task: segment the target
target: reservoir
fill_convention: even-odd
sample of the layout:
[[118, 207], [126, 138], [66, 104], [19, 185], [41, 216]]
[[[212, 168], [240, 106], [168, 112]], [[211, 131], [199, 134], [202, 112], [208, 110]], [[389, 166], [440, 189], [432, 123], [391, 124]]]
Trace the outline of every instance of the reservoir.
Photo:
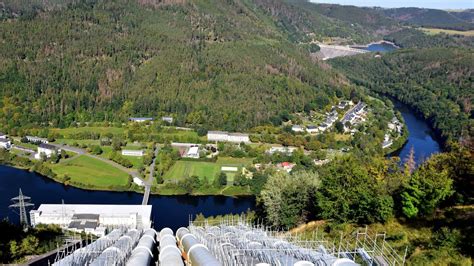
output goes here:
[[[142, 194], [127, 192], [114, 192], [92, 191], [85, 190], [63, 185], [38, 174], [27, 171], [6, 166], [0, 165], [0, 219], [6, 218], [15, 223], [19, 223], [19, 216], [13, 210], [8, 208], [11, 203], [10, 199], [18, 195], [19, 188], [21, 188], [24, 194], [31, 197], [36, 209], [41, 204], [59, 204], [63, 201], [67, 204], [141, 204], [143, 195]], [[228, 213], [239, 214], [255, 207], [255, 197], [243, 197], [237, 198], [221, 196], [150, 196], [149, 202], [153, 207], [152, 220], [156, 229], [160, 229], [166, 226], [175, 230], [180, 227], [189, 225], [189, 216], [202, 213], [206, 216], [228, 214]]]
[[381, 43], [376, 43], [370, 44], [365, 48], [363, 49], [373, 52], [389, 52], [397, 49], [397, 47], [390, 43], [386, 42], [379, 42]]

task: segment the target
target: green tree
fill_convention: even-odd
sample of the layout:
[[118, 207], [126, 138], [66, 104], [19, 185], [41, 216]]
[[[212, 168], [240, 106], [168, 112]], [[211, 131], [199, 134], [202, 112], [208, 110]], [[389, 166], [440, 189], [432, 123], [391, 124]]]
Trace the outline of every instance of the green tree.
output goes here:
[[418, 169], [413, 173], [406, 185], [405, 185], [401, 194], [401, 200], [402, 210], [405, 216], [409, 218], [414, 218], [423, 215], [431, 215], [441, 202], [454, 193], [453, 186], [453, 180], [449, 177], [449, 173], [447, 169], [439, 169], [435, 160], [428, 160]]

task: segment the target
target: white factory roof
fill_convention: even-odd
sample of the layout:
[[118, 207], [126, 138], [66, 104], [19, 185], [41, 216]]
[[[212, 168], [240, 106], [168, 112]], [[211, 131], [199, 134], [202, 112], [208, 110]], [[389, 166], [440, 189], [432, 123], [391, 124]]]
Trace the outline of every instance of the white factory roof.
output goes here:
[[144, 218], [151, 218], [152, 205], [116, 205], [94, 204], [41, 204], [37, 210], [37, 211], [41, 212], [41, 215], [48, 215], [55, 214], [60, 215], [69, 214], [69, 215], [81, 213], [84, 214], [98, 214], [108, 216], [118, 216], [126, 214], [137, 213]]

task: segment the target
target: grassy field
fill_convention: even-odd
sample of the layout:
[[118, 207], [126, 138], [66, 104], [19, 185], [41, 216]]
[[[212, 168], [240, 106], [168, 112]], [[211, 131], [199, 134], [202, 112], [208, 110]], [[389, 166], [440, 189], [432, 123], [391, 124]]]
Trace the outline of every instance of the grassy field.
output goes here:
[[89, 146], [90, 145], [99, 145], [101, 141], [97, 140], [88, 139], [84, 140], [68, 139], [57, 139], [56, 138], [55, 143], [61, 144], [65, 144], [71, 146], [72, 146], [73, 143], [78, 143], [76, 144], [82, 145], [84, 144]]
[[72, 134], [75, 134], [85, 132], [92, 132], [96, 133], [101, 134], [111, 133], [115, 135], [117, 134], [121, 134], [125, 133], [126, 128], [110, 127], [76, 127], [78, 128], [73, 127], [71, 128], [67, 128], [61, 129], [57, 128], [51, 129], [51, 132], [58, 133], [63, 135], [66, 137]]
[[[210, 162], [184, 161], [177, 161], [171, 168], [164, 176], [164, 180], [181, 180], [187, 177], [195, 175], [201, 178], [206, 178], [210, 183], [214, 181], [214, 179], [220, 172], [222, 166], [232, 166], [241, 167], [252, 163], [252, 159], [246, 158], [219, 157], [216, 163]], [[232, 181], [235, 173], [227, 172], [228, 181]]]
[[93, 188], [106, 188], [109, 186], [125, 186], [128, 181], [128, 174], [102, 161], [84, 155], [65, 162], [51, 165], [52, 170], [58, 175], [61, 176], [67, 175], [71, 178], [71, 182], [75, 182], [90, 186]]
[[433, 35], [443, 33], [451, 35], [457, 35], [470, 36], [474, 36], [474, 30], [466, 31], [450, 30], [446, 29], [432, 28], [421, 28], [422, 31], [429, 35]]

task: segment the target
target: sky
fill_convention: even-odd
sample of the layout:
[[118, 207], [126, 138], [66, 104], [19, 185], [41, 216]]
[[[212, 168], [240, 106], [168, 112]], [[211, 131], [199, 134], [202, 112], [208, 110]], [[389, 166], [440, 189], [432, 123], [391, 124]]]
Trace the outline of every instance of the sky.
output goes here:
[[347, 5], [363, 6], [367, 6], [371, 7], [374, 6], [391, 8], [394, 7], [418, 7], [440, 9], [461, 9], [474, 8], [474, 0], [310, 0], [311, 2], [320, 3], [329, 3]]

